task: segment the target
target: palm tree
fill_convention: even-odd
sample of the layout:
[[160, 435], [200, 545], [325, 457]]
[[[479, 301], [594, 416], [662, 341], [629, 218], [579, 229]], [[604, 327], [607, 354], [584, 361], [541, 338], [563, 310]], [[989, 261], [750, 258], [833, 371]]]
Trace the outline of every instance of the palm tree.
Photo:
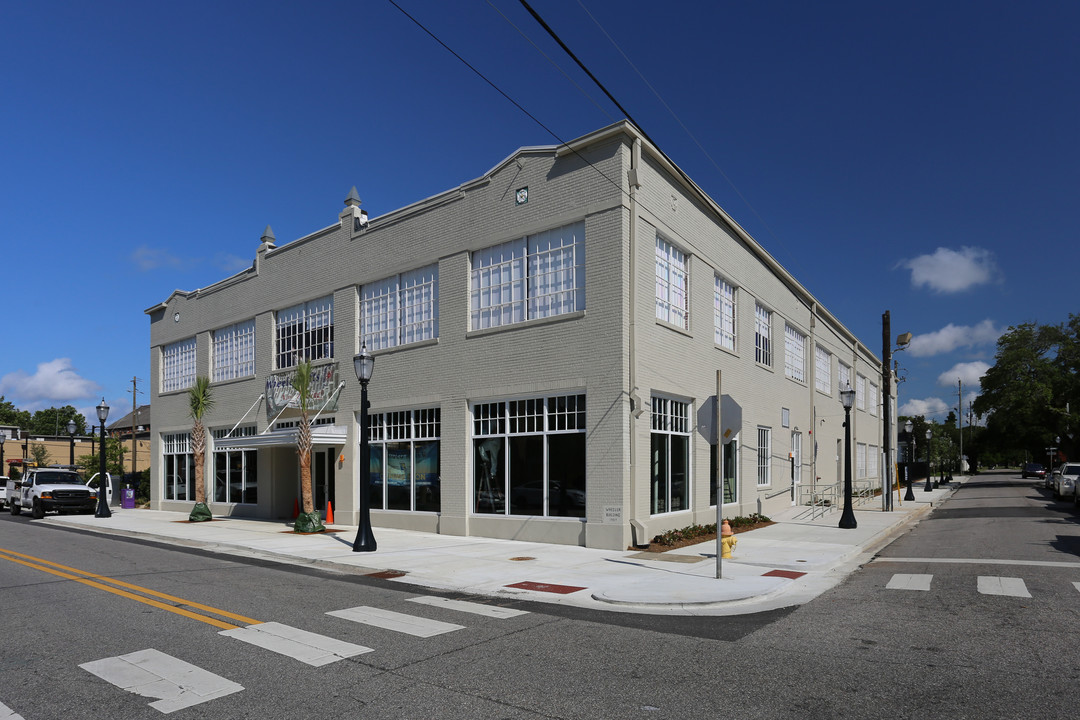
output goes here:
[[205, 429], [202, 421], [206, 413], [211, 410], [214, 404], [209, 378], [205, 376], [197, 376], [188, 393], [190, 415], [193, 420], [191, 435], [191, 449], [194, 457], [195, 475], [195, 496], [196, 504], [188, 519], [193, 522], [210, 520], [212, 516], [206, 502], [206, 496], [204, 476], [204, 465], [206, 444]]
[[308, 416], [308, 407], [311, 396], [311, 383], [312, 369], [310, 361], [304, 360], [298, 364], [290, 383], [296, 392], [301, 417], [297, 431], [297, 449], [301, 483], [301, 500], [302, 510], [293, 527], [296, 532], [324, 532], [325, 528], [318, 511], [314, 509], [311, 476], [311, 464], [312, 436]]

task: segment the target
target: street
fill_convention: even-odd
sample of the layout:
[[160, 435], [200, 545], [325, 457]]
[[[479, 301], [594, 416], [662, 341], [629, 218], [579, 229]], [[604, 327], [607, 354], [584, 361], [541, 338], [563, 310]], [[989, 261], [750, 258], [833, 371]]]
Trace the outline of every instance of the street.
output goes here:
[[[168, 711], [178, 717], [223, 718], [683, 718], [701, 716], [784, 718], [971, 717], [1058, 717], [1073, 711], [1077, 667], [1073, 621], [1080, 573], [1080, 513], [1011, 471], [972, 477], [950, 500], [834, 588], [804, 606], [755, 615], [726, 617], [655, 617], [424, 591], [372, 579], [51, 528], [5, 515], [0, 518], [0, 588], [5, 626], [0, 674], [0, 702], [24, 718], [152, 718]], [[179, 693], [169, 683], [178, 676], [199, 690]]]

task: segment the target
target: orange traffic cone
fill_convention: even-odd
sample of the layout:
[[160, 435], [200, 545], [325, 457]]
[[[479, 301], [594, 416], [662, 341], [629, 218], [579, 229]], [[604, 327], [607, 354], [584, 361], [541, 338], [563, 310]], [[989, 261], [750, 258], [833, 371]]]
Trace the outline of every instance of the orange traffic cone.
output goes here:
[[333, 524], [334, 522], [332, 503], [329, 501], [327, 502], [326, 519], [326, 524]]
[[299, 504], [298, 499], [294, 499], [294, 504], [293, 519], [294, 519], [298, 518], [299, 514]]

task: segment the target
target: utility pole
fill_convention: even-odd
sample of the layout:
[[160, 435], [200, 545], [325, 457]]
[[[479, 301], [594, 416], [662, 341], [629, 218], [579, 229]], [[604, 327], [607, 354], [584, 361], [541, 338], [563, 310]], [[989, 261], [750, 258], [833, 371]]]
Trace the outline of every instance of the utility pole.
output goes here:
[[962, 391], [962, 380], [958, 377], [958, 411], [959, 433], [959, 441], [960, 457], [959, 461], [958, 474], [963, 474], [964, 470], [963, 465], [964, 461], [963, 446], [963, 414]]
[[882, 511], [889, 511], [893, 509], [892, 494], [893, 467], [891, 448], [890, 410], [891, 402], [891, 369], [892, 347], [890, 312], [886, 310], [882, 317], [883, 360], [882, 367], [882, 412], [884, 436], [883, 440], [884, 456], [882, 504]]
[[132, 377], [132, 404], [131, 427], [131, 435], [132, 451], [131, 456], [132, 460], [131, 467], [132, 476], [137, 472], [136, 461], [137, 463], [137, 440], [136, 436], [137, 420], [137, 395], [139, 391], [137, 389], [137, 377]]

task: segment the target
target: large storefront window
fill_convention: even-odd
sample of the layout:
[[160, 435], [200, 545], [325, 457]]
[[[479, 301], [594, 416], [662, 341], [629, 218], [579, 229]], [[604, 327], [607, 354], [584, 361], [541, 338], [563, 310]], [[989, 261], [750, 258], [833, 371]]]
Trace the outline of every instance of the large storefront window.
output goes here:
[[585, 450], [586, 404], [584, 394], [477, 404], [473, 406], [474, 430], [474, 508], [475, 513], [561, 517], [585, 517]]
[[190, 450], [190, 433], [177, 433], [163, 435], [163, 452], [165, 485], [164, 494], [166, 500], [194, 500], [194, 460]]
[[688, 509], [689, 446], [690, 434], [688, 403], [662, 397], [653, 397], [651, 448], [651, 514], [660, 514]]
[[[737, 502], [737, 459], [738, 441], [737, 437], [722, 445], [723, 461], [720, 470], [722, 474], [721, 480], [723, 488], [723, 504], [729, 504]], [[715, 507], [717, 494], [715, 478], [718, 471], [717, 464], [718, 445], [711, 445], [710, 464], [710, 505]]]
[[[244, 504], [254, 504], [258, 502], [257, 469], [257, 451], [253, 449], [232, 448], [214, 452], [214, 473], [213, 502]], [[227, 429], [214, 430], [213, 435], [216, 440], [223, 439], [227, 436], [231, 438], [255, 436], [257, 430], [254, 426], [238, 427], [230, 433]]]
[[333, 311], [333, 295], [328, 296], [277, 311], [275, 322], [275, 365], [279, 370], [294, 367], [302, 360], [314, 361], [333, 357], [334, 330]]
[[430, 512], [440, 512], [441, 506], [440, 444], [441, 424], [439, 407], [373, 414], [369, 416], [370, 478], [371, 508], [378, 509]]

